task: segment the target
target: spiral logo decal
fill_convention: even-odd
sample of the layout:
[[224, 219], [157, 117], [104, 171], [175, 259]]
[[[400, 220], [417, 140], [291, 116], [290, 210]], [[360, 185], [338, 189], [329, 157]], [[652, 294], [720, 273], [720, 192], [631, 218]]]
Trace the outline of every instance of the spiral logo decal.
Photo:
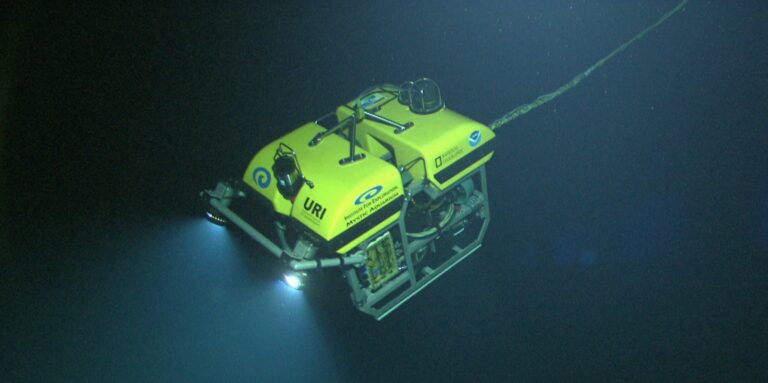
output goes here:
[[269, 187], [271, 180], [271, 174], [266, 168], [262, 167], [257, 167], [253, 172], [252, 177], [259, 187], [264, 188]]
[[355, 201], [355, 205], [359, 205], [369, 200], [377, 195], [382, 191], [383, 187], [380, 185], [372, 188], [364, 192], [359, 196], [357, 198]]
[[477, 131], [473, 131], [469, 137], [469, 144], [472, 148], [473, 147], [477, 146], [480, 142], [482, 137], [480, 131], [476, 130]]

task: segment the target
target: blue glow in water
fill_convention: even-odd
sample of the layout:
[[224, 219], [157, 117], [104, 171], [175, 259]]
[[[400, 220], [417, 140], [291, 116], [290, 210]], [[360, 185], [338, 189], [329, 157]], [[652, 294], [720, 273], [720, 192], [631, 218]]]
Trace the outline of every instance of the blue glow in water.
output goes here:
[[[55, 331], [45, 334], [46, 350], [33, 356], [48, 368], [27, 372], [47, 381], [52, 377], [66, 376], [76, 381], [228, 381], [340, 381], [328, 346], [302, 293], [286, 286], [264, 266], [272, 265], [271, 255], [225, 228], [211, 224], [202, 217], [196, 220], [164, 217], [147, 217], [141, 221], [128, 218], [96, 240], [88, 250], [98, 262], [89, 267], [79, 267], [62, 276], [56, 290], [46, 294], [51, 319], [55, 317]], [[79, 346], [77, 354], [60, 352], [70, 348], [74, 338]]]
[[568, 229], [555, 240], [552, 250], [555, 264], [562, 266], [588, 267], [603, 259], [610, 259], [616, 262], [641, 261], [654, 257], [662, 257], [673, 253], [676, 239], [680, 234], [680, 224], [683, 220], [680, 207], [674, 200], [664, 196], [652, 196], [635, 204], [616, 210], [596, 221], [589, 227], [573, 227]]
[[591, 250], [587, 249], [582, 249], [580, 255], [578, 259], [578, 263], [581, 265], [589, 265], [593, 264], [596, 260], [597, 258], [595, 252]]
[[589, 267], [597, 260], [597, 256], [594, 251], [589, 248], [586, 244], [586, 234], [581, 230], [570, 230], [563, 235], [556, 241], [554, 249], [554, 259], [556, 263], [561, 266], [566, 266]]

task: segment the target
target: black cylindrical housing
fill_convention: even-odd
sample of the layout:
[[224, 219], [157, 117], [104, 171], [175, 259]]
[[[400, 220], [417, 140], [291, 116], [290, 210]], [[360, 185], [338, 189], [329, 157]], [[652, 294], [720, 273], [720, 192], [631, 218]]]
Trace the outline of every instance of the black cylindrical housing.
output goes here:
[[296, 164], [294, 157], [288, 156], [280, 156], [276, 158], [272, 168], [274, 174], [277, 181], [277, 186], [278, 190], [284, 198], [291, 200], [295, 198], [303, 184], [303, 180]]

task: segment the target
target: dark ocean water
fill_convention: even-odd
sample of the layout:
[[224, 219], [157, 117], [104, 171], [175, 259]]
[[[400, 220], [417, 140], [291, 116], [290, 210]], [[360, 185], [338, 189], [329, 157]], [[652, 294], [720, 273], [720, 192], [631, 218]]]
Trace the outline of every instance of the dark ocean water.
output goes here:
[[768, 131], [768, 5], [758, 1], [695, 1], [565, 95], [498, 130], [498, 150], [488, 169], [493, 219], [483, 249], [379, 323], [356, 311], [332, 272], [322, 290], [297, 292], [278, 282], [276, 265], [259, 246], [240, 234], [207, 224], [198, 208], [196, 193], [223, 178], [239, 175], [260, 146], [344, 103], [372, 84], [428, 77], [438, 81], [449, 108], [486, 123], [570, 80], [677, 4], [673, 1], [411, 2], [285, 2], [280, 4], [252, 3], [118, 6], [92, 1], [62, 8], [30, 4], [16, 8], [3, 38], [4, 69], [2, 135], [3, 192], [0, 381], [197, 381], [316, 382], [635, 381], [768, 382]]

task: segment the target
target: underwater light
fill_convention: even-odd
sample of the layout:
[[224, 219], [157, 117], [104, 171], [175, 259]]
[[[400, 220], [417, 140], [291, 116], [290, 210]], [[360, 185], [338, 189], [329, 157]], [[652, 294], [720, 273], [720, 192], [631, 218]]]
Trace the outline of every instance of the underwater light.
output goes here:
[[216, 225], [221, 226], [226, 226], [228, 222], [228, 220], [222, 215], [211, 208], [209, 208], [206, 212], [206, 217], [208, 221]]
[[291, 271], [289, 271], [283, 274], [283, 281], [290, 287], [294, 289], [300, 289], [305, 286], [305, 282], [307, 275], [306, 273]]

